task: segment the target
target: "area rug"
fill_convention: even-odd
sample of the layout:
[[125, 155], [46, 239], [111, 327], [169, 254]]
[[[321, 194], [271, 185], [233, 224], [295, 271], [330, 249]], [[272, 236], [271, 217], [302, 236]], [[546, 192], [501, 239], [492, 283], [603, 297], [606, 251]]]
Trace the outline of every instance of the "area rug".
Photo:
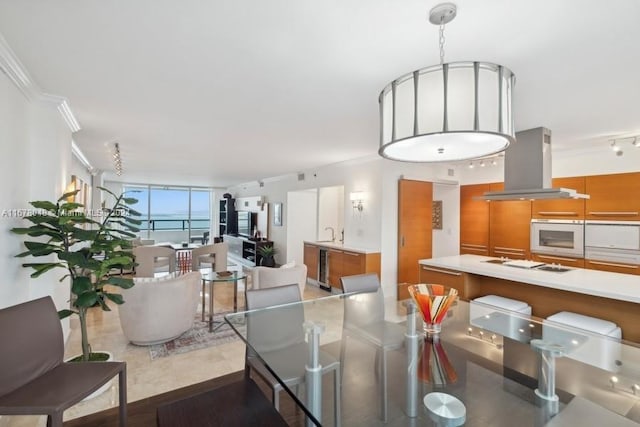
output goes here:
[[239, 337], [229, 325], [224, 320], [224, 316], [227, 312], [214, 314], [214, 321], [223, 323], [221, 326], [219, 323], [213, 324], [219, 328], [213, 332], [209, 332], [208, 321], [202, 322], [200, 313], [198, 313], [192, 328], [179, 337], [171, 341], [150, 346], [149, 351], [151, 360], [159, 358], [188, 352], [196, 350], [228, 343], [239, 339]]

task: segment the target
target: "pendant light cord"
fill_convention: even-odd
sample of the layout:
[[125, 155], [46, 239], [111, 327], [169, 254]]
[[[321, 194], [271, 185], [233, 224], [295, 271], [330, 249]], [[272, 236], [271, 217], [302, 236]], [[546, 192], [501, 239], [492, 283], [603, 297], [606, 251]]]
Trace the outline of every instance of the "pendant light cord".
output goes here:
[[444, 30], [445, 26], [444, 21], [444, 16], [443, 16], [440, 23], [439, 30], [439, 38], [440, 60], [440, 65], [444, 64], [444, 54], [445, 56], [444, 47], [445, 41]]

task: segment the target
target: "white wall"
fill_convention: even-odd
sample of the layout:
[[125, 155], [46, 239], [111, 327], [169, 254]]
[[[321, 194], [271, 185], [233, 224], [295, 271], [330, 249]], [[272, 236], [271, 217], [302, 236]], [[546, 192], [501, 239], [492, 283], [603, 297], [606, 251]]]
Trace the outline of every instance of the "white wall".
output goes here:
[[[318, 189], [317, 216], [317, 239], [326, 241], [334, 238], [337, 243], [341, 238], [341, 234], [344, 229], [344, 218], [345, 214], [344, 207], [344, 186], [333, 186], [331, 187], [323, 187]], [[331, 230], [327, 228], [333, 228], [333, 236]]]
[[304, 264], [303, 249], [303, 241], [307, 240], [312, 241], [316, 240], [316, 215], [318, 198], [318, 191], [315, 189], [288, 192], [286, 207], [288, 221], [286, 225], [287, 229], [286, 257], [282, 254], [275, 256], [280, 264], [294, 260], [298, 264]]
[[[0, 158], [0, 199], [2, 203], [2, 209], [23, 209], [30, 208], [28, 202], [34, 200], [57, 200], [71, 179], [71, 133], [57, 110], [56, 104], [38, 99], [29, 100], [4, 74], [0, 73], [0, 138], [2, 150]], [[58, 309], [68, 308], [69, 290], [68, 282], [59, 283], [58, 279], [64, 274], [61, 270], [47, 273], [38, 279], [29, 279], [30, 271], [20, 266], [26, 260], [13, 257], [24, 250], [23, 239], [10, 233], [9, 229], [15, 226], [29, 226], [26, 221], [2, 216], [1, 226], [3, 237], [0, 242], [0, 307], [8, 306], [46, 295], [51, 295]], [[68, 331], [68, 319], [62, 322], [66, 335]]]

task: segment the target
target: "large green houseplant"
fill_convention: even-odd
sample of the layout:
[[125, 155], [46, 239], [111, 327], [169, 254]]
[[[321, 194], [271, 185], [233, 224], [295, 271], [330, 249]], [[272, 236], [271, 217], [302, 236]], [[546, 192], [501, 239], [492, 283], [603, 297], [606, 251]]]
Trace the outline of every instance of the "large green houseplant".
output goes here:
[[117, 269], [132, 268], [134, 264], [131, 239], [135, 236], [141, 221], [137, 219], [141, 214], [128, 206], [137, 203], [136, 199], [118, 195], [104, 188], [99, 188], [115, 199], [111, 208], [103, 207], [99, 212], [88, 215], [82, 204], [70, 201], [79, 191], [64, 193], [56, 202], [44, 201], [29, 202], [35, 209], [33, 213], [24, 218], [33, 225], [23, 228], [13, 228], [12, 232], [30, 237], [37, 240], [25, 240], [26, 251], [16, 257], [47, 257], [47, 261], [23, 263], [23, 267], [33, 268], [32, 278], [38, 277], [50, 270], [61, 268], [67, 271], [61, 279], [70, 278], [72, 295], [70, 309], [60, 310], [58, 314], [61, 319], [74, 314], [78, 315], [81, 331], [83, 361], [93, 360], [87, 333], [87, 313], [90, 308], [99, 306], [106, 311], [110, 311], [107, 300], [121, 305], [124, 301], [120, 294], [108, 291], [105, 284], [126, 289], [133, 286], [133, 279], [109, 275]]

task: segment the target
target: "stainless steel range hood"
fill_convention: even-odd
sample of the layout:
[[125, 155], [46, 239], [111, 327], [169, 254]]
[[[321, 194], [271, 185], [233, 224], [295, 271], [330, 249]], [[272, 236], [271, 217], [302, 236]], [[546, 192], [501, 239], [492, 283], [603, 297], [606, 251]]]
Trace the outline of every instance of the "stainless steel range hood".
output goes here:
[[577, 190], [562, 188], [551, 188], [551, 131], [543, 127], [539, 127], [516, 133], [516, 143], [510, 145], [505, 154], [505, 190], [498, 192], [487, 192], [479, 199], [500, 201], [507, 200], [521, 200], [583, 198], [588, 199], [588, 195], [577, 193]]

